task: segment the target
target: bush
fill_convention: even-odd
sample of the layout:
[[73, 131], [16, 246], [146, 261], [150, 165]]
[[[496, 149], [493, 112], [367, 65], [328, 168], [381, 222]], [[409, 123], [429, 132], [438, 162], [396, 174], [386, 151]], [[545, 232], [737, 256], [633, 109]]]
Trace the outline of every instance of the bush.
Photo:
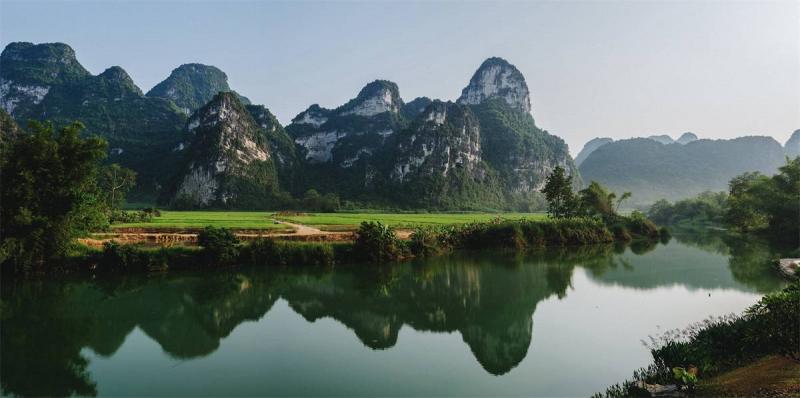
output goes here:
[[640, 237], [655, 239], [659, 237], [659, 231], [657, 226], [642, 213], [638, 211], [634, 211], [627, 219], [627, 226], [632, 235]]
[[125, 245], [113, 241], [104, 243], [103, 250], [99, 257], [98, 271], [112, 271], [117, 272], [166, 270], [170, 262], [164, 249], [148, 251], [134, 245]]
[[330, 266], [334, 264], [335, 260], [334, 248], [331, 244], [321, 243], [293, 242], [277, 242], [272, 239], [266, 238], [262, 238], [254, 241], [242, 249], [242, 253], [241, 260], [251, 265], [264, 266], [305, 266], [309, 265], [322, 266]]
[[238, 254], [238, 249], [237, 245], [239, 242], [238, 238], [228, 229], [224, 228], [217, 228], [209, 226], [198, 234], [198, 245], [204, 248], [204, 250], [208, 255], [208, 259], [216, 263], [226, 264], [233, 263]]
[[402, 244], [397, 237], [393, 228], [385, 225], [379, 222], [362, 222], [359, 229], [356, 233], [356, 238], [353, 247], [353, 253], [356, 259], [373, 262], [382, 262], [395, 260], [401, 257], [402, 253]]
[[[139, 211], [113, 211], [109, 218], [109, 222], [113, 224], [122, 223], [130, 223], [151, 222], [154, 214], [153, 212], [145, 210]], [[160, 217], [160, 212], [158, 214]]]
[[437, 254], [443, 252], [449, 248], [445, 241], [446, 231], [441, 228], [431, 227], [423, 227], [421, 228], [416, 228], [410, 237], [409, 249], [413, 255], [423, 257]]

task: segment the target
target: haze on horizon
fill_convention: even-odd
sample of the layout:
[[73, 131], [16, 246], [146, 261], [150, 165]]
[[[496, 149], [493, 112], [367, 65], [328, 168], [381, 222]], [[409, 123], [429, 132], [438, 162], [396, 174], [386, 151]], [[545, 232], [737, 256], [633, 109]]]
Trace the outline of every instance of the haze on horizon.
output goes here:
[[0, 46], [16, 41], [67, 43], [75, 49], [79, 61], [95, 75], [114, 65], [122, 66], [145, 93], [181, 64], [195, 62], [215, 65], [227, 73], [232, 88], [271, 109], [284, 125], [314, 102], [331, 109], [354, 97], [365, 84], [379, 78], [396, 82], [405, 101], [421, 96], [454, 101], [482, 61], [491, 56], [502, 56], [521, 70], [532, 93], [533, 115], [539, 126], [565, 139], [574, 157], [586, 141], [596, 137], [624, 138], [660, 134], [676, 137], [689, 130], [704, 138], [731, 138], [744, 135], [770, 135], [783, 144], [800, 124], [800, 2], [564, 2], [475, 3], [263, 2], [92, 2], [0, 1]]

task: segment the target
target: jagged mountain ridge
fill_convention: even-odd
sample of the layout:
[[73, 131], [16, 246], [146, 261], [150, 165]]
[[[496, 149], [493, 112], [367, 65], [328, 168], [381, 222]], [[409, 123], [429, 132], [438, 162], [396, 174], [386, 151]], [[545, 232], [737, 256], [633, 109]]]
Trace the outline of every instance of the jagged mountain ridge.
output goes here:
[[[311, 188], [377, 204], [398, 204], [402, 206], [483, 207], [504, 208], [514, 201], [531, 201], [549, 173], [556, 165], [566, 166], [570, 173], [577, 173], [563, 141], [536, 127], [530, 112], [530, 94], [521, 72], [504, 60], [492, 57], [481, 65], [456, 103], [438, 102], [423, 96], [405, 104], [395, 83], [379, 79], [365, 86], [354, 99], [332, 110], [313, 105], [297, 116], [285, 130], [265, 107], [247, 105], [227, 84], [227, 76], [215, 67], [191, 63], [176, 68], [167, 79], [145, 95], [121, 67], [112, 67], [95, 77], [82, 67], [69, 46], [62, 44], [11, 43], [2, 55], [2, 106], [18, 121], [48, 118], [60, 125], [78, 119], [87, 124], [87, 134], [99, 134], [110, 141], [110, 160], [136, 170], [144, 192], [174, 201], [184, 185], [184, 196], [203, 199], [194, 202], [200, 206], [235, 203], [216, 193], [201, 195], [182, 182], [172, 184], [169, 175], [185, 173], [184, 159], [203, 145], [210, 145], [213, 153], [215, 140], [200, 140], [186, 114], [203, 103], [214, 91], [229, 92], [237, 100], [236, 113], [245, 112], [233, 126], [239, 136], [250, 136], [255, 126], [263, 140], [270, 167], [264, 194], [269, 196], [283, 188], [297, 195]], [[222, 184], [208, 166], [199, 185], [208, 188], [211, 180]], [[441, 110], [448, 115], [443, 123], [425, 119]], [[422, 168], [413, 164], [423, 153]], [[397, 195], [398, 189], [414, 195]], [[408, 167], [408, 173], [396, 172]]]
[[[296, 116], [286, 130], [299, 146], [298, 156], [305, 179], [300, 186], [336, 191], [349, 199], [398, 197], [406, 205], [428, 207], [449, 207], [467, 203], [474, 207], [487, 206], [504, 207], [515, 201], [529, 201], [537, 195], [550, 171], [560, 164], [573, 174], [577, 172], [563, 140], [537, 128], [530, 113], [530, 95], [523, 76], [514, 66], [499, 58], [491, 58], [480, 66], [456, 103], [447, 103], [422, 97], [404, 104], [395, 83], [380, 80], [370, 83], [352, 100], [334, 110], [313, 105]], [[351, 109], [370, 109], [359, 112]]]
[[10, 114], [18, 123], [25, 125], [29, 119], [38, 120], [51, 120], [57, 125], [64, 125], [79, 119], [86, 127], [84, 133], [88, 135], [97, 134], [108, 140], [110, 153], [107, 161], [119, 163], [138, 172], [138, 191], [153, 194], [165, 181], [164, 171], [175, 167], [170, 150], [181, 141], [180, 131], [185, 122], [185, 117], [173, 103], [162, 99], [145, 97], [122, 67], [114, 66], [95, 76], [88, 72], [78, 61], [72, 48], [62, 43], [33, 44], [29, 43], [10, 43], [0, 55], [0, 106]]

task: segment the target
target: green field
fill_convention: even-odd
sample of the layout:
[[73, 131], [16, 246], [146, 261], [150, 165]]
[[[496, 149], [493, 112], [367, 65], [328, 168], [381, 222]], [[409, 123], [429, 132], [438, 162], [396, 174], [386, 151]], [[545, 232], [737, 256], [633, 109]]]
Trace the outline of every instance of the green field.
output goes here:
[[[278, 216], [277, 218], [285, 221], [312, 226], [324, 230], [355, 230], [362, 221], [379, 221], [385, 224], [400, 228], [410, 228], [418, 226], [433, 225], [458, 224], [489, 221], [498, 217], [506, 219], [542, 219], [547, 216], [543, 213], [397, 213], [309, 213], [297, 216]], [[276, 216], [271, 212], [207, 211], [161, 211], [162, 216], [153, 218], [151, 222], [139, 223], [115, 224], [111, 228], [120, 228], [177, 229], [191, 229], [209, 226], [239, 229], [257, 229], [288, 230], [287, 226], [273, 223], [272, 218]]]
[[126, 228], [133, 227], [162, 229], [202, 228], [208, 226], [243, 229], [260, 229], [291, 230], [287, 226], [273, 223], [273, 213], [267, 212], [210, 211], [161, 211], [161, 217], [153, 217], [152, 222], [140, 223], [114, 224], [111, 228]]
[[278, 216], [279, 219], [299, 224], [309, 225], [324, 230], [355, 230], [362, 221], [378, 221], [384, 224], [399, 228], [411, 228], [419, 226], [457, 224], [461, 224], [473, 222], [486, 222], [496, 218], [511, 219], [542, 219], [546, 218], [546, 213], [309, 213], [298, 216]]

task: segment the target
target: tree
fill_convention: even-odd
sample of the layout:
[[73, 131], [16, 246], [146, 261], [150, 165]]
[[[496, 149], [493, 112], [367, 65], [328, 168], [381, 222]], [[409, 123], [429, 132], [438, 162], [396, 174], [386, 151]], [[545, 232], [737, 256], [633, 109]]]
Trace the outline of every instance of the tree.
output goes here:
[[746, 231], [762, 229], [767, 226], [767, 220], [765, 215], [759, 211], [758, 204], [759, 200], [755, 195], [756, 192], [765, 190], [765, 185], [769, 183], [768, 177], [764, 176], [757, 172], [750, 172], [737, 176], [730, 180], [729, 185], [728, 208], [726, 214], [726, 219], [729, 224], [742, 231]]
[[116, 163], [102, 168], [98, 179], [98, 184], [100, 188], [104, 193], [106, 197], [106, 203], [108, 207], [112, 212], [122, 207], [125, 201], [125, 196], [129, 190], [133, 188], [136, 184], [136, 173], [132, 170], [122, 167]]
[[630, 192], [624, 192], [621, 197], [617, 199], [617, 202], [615, 212], [619, 213], [618, 212], [620, 207], [622, 203], [623, 202], [628, 199], [632, 196], [632, 193]]
[[572, 189], [572, 176], [567, 176], [564, 168], [557, 166], [547, 178], [545, 186], [541, 191], [545, 196], [548, 203], [548, 213], [553, 217], [558, 218], [562, 218], [575, 216], [578, 208], [578, 201]]
[[588, 187], [579, 192], [581, 206], [584, 212], [591, 216], [599, 216], [603, 218], [607, 218], [616, 215], [613, 204], [613, 200], [616, 198], [616, 194], [612, 192], [608, 192], [607, 189], [595, 181], [592, 181]]
[[30, 133], [22, 135], [11, 143], [0, 159], [2, 182], [0, 186], [0, 236], [0, 263], [5, 268], [10, 266], [17, 270], [60, 258], [64, 255], [73, 243], [74, 238], [107, 224], [102, 196], [95, 183], [99, 164], [106, 154], [106, 142], [99, 138], [79, 138], [83, 125], [77, 121], [55, 133], [51, 124], [32, 122], [29, 127]]

